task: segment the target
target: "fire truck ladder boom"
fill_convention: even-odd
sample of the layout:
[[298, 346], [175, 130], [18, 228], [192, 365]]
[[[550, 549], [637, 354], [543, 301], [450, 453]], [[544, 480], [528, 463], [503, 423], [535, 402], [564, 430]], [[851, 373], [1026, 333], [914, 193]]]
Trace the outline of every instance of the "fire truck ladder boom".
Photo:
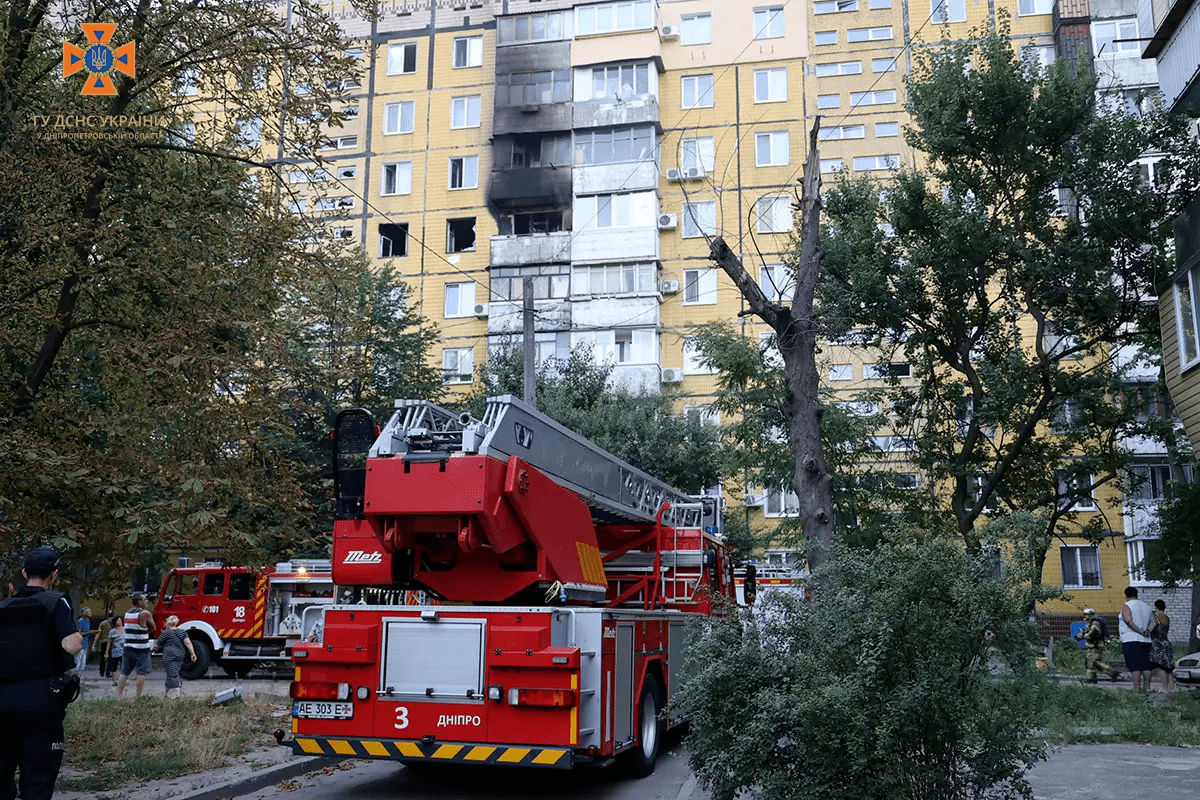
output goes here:
[[515, 455], [561, 485], [575, 492], [589, 507], [597, 525], [624, 522], [653, 523], [663, 503], [671, 505], [662, 522], [672, 527], [699, 528], [704, 514], [695, 500], [605, 451], [509, 394], [490, 398], [482, 421], [467, 414], [456, 414], [425, 400], [396, 400], [394, 413], [371, 449], [369, 457], [400, 456], [413, 460], [444, 459], [457, 452], [487, 455], [505, 462]]

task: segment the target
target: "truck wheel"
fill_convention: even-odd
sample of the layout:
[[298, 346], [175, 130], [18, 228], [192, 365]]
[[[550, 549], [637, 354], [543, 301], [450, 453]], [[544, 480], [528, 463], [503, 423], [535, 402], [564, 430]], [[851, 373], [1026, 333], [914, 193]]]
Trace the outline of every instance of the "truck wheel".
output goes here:
[[666, 721], [663, 712], [664, 705], [661, 690], [656, 679], [651, 676], [646, 676], [637, 705], [638, 737], [637, 746], [629, 753], [627, 765], [629, 774], [638, 779], [652, 774], [658, 759], [666, 729]]
[[193, 638], [192, 643], [196, 658], [194, 662], [190, 661], [185, 657], [181, 670], [181, 676], [186, 679], [191, 680], [202, 678], [206, 675], [212, 660], [212, 650], [208, 643], [198, 638]]

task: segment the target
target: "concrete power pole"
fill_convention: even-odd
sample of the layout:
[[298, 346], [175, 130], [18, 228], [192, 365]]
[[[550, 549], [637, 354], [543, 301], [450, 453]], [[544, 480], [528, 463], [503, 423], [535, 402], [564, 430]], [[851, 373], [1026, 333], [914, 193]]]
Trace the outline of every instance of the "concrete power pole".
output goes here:
[[534, 286], [532, 277], [523, 277], [523, 401], [536, 408], [536, 391], [535, 358], [536, 348], [534, 326]]

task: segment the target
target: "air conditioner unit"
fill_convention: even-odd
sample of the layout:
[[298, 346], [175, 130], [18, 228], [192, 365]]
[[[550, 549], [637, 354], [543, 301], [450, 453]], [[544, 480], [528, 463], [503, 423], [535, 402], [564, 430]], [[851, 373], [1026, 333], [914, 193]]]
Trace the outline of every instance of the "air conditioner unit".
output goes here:
[[748, 493], [744, 495], [743, 502], [744, 507], [760, 507], [764, 505], [765, 501], [765, 494]]
[[678, 26], [674, 25], [662, 25], [659, 31], [660, 39], [665, 40], [678, 38], [679, 34]]
[[698, 180], [706, 177], [706, 172], [703, 167], [696, 166], [687, 168], [686, 173], [686, 178], [690, 180]]
[[672, 294], [680, 292], [680, 282], [677, 280], [664, 280], [660, 282], [660, 291], [664, 294]]
[[683, 380], [683, 373], [681, 368], [663, 368], [661, 371], [661, 379], [662, 383], [681, 383]]
[[682, 179], [682, 175], [681, 170], [672, 168], [666, 170], [666, 178], [668, 182], [680, 182]]
[[474, 305], [474, 316], [481, 318], [488, 318], [489, 308], [488, 303], [479, 303]]
[[658, 218], [658, 228], [661, 230], [674, 230], [677, 226], [677, 215], [673, 214], [660, 214]]

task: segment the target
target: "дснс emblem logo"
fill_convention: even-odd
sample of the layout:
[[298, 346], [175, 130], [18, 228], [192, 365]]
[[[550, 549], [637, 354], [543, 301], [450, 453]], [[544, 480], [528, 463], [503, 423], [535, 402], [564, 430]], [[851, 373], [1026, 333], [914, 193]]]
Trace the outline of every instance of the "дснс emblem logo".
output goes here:
[[63, 77], [70, 76], [85, 68], [89, 74], [81, 91], [81, 95], [117, 95], [117, 90], [111, 74], [115, 70], [131, 77], [135, 76], [135, 42], [129, 42], [114, 49], [109, 44], [117, 27], [115, 23], [83, 23], [81, 27], [91, 45], [85, 51], [68, 42], [63, 42]]

